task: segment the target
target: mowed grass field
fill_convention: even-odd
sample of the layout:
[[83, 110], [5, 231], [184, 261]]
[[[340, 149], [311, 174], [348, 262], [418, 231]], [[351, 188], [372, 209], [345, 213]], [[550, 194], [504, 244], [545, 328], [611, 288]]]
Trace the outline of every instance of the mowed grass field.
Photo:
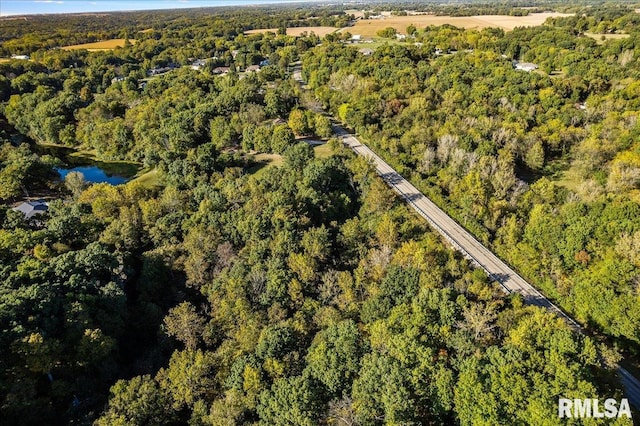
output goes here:
[[[312, 32], [321, 37], [334, 32], [338, 30], [338, 28], [332, 27], [317, 26], [319, 27], [295, 27], [287, 28], [287, 35], [292, 36], [299, 36], [306, 31], [309, 35]], [[257, 29], [245, 31], [245, 34], [253, 34], [269, 32], [277, 33], [278, 29], [276, 28], [270, 28], [268, 29]]]
[[391, 16], [380, 19], [360, 20], [352, 27], [347, 28], [343, 30], [355, 35], [360, 35], [364, 37], [375, 37], [379, 30], [389, 27], [395, 28], [399, 33], [406, 34], [406, 27], [413, 24], [416, 28], [422, 28], [433, 25], [438, 26], [448, 24], [463, 28], [469, 28], [481, 29], [491, 27], [497, 27], [508, 31], [520, 26], [534, 26], [541, 25], [548, 17], [553, 17], [572, 16], [569, 14], [565, 14], [554, 12], [547, 13], [536, 13], [523, 17], [496, 15], [482, 15], [466, 17], [459, 17], [428, 15], [398, 16]]
[[[262, 153], [254, 155], [254, 160], [257, 164], [252, 167], [247, 171], [254, 176], [260, 176], [268, 169], [273, 167], [282, 166], [284, 163], [284, 159], [281, 155], [275, 154]], [[313, 146], [314, 153], [316, 158], [327, 158], [333, 155], [330, 147], [325, 143]]]
[[[599, 43], [597, 44], [602, 44], [607, 41], [610, 40], [614, 40], [627, 38], [631, 35], [627, 34], [598, 34], [586, 32], [583, 34], [594, 39]], [[604, 36], [604, 40], [602, 39]]]
[[[62, 49], [67, 50], [76, 50], [85, 49], [89, 51], [103, 51], [112, 50], [118, 47], [124, 47], [125, 39], [111, 39], [109, 40], [100, 41], [98, 42], [81, 44], [62, 47]], [[131, 38], [129, 41], [133, 44], [137, 41]]]

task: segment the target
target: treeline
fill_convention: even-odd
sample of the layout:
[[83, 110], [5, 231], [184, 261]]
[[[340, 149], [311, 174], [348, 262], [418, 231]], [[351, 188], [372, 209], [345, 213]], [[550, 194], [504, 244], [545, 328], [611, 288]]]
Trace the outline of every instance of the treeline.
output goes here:
[[[389, 161], [503, 257], [582, 322], [603, 332], [637, 356], [640, 340], [640, 317], [632, 307], [640, 301], [637, 287], [638, 267], [635, 242], [640, 234], [640, 218], [637, 197], [640, 181], [636, 118], [639, 113], [634, 81], [639, 69], [636, 50], [637, 34], [601, 45], [586, 37], [577, 37], [564, 28], [544, 27], [517, 29], [506, 34], [496, 30], [466, 31], [453, 28], [428, 28], [416, 35], [422, 46], [392, 44], [379, 48], [369, 57], [348, 46], [334, 44], [320, 46], [304, 54], [303, 70], [317, 97]], [[513, 69], [512, 59], [535, 62], [542, 70], [529, 73]], [[434, 53], [436, 47], [454, 53], [438, 57]]]
[[[305, 5], [288, 4], [283, 6], [266, 5], [255, 9], [220, 7], [160, 11], [118, 12], [110, 12], [94, 14], [45, 15], [31, 16], [19, 19], [12, 17], [0, 19], [3, 30], [0, 36], [0, 57], [15, 54], [33, 54], [38, 51], [46, 51], [64, 46], [88, 43], [113, 38], [127, 38], [135, 39], [147, 37], [146, 32], [152, 30], [163, 32], [189, 28], [189, 31], [214, 33], [218, 36], [233, 38], [250, 29], [319, 26], [332, 26], [339, 28], [346, 26], [351, 18], [339, 7], [309, 7]], [[196, 40], [196, 34], [191, 33], [190, 37]], [[184, 43], [185, 39], [179, 39]]]
[[[39, 58], [37, 62], [14, 61], [0, 66], [0, 88], [5, 104], [4, 113], [9, 123], [36, 142], [61, 144], [96, 150], [100, 158], [137, 160], [154, 166], [163, 152], [184, 150], [214, 139], [218, 149], [234, 145], [248, 124], [262, 124], [266, 119], [288, 118], [288, 111], [296, 104], [295, 87], [288, 81], [283, 79], [289, 63], [297, 59], [299, 51], [304, 51], [318, 41], [317, 37], [299, 38], [258, 34], [253, 36], [241, 36], [229, 42], [210, 36], [210, 40], [219, 40], [207, 50], [196, 46], [191, 50], [172, 46], [164, 40], [143, 40], [134, 46], [107, 53], [70, 52], [56, 51]], [[217, 56], [201, 72], [186, 68], [174, 70], [164, 75], [148, 79], [147, 74], [153, 67], [177, 62], [190, 65], [188, 58]], [[265, 60], [274, 65], [265, 66], [257, 73], [239, 74], [247, 67]], [[232, 65], [229, 77], [215, 77], [215, 66]], [[166, 36], [174, 46], [183, 34], [172, 34]]]
[[[635, 37], [602, 45], [561, 28], [465, 31], [448, 26], [417, 31], [418, 47], [411, 44], [381, 46], [370, 58], [332, 38], [292, 37], [281, 35], [241, 35], [233, 29], [263, 21], [258, 11], [253, 18], [222, 23], [185, 18], [141, 35], [137, 43], [111, 52], [36, 51], [32, 60], [0, 64], [1, 123], [0, 180], [3, 201], [50, 180], [55, 160], [33, 154], [26, 143], [59, 143], [96, 152], [99, 158], [136, 160], [159, 170], [160, 186], [87, 184], [77, 177], [68, 179], [47, 213], [30, 222], [6, 205], [0, 212], [0, 416], [7, 424], [87, 424], [261, 424], [266, 425], [367, 424], [538, 424], [557, 415], [558, 397], [622, 397], [612, 369], [619, 358], [615, 350], [575, 333], [550, 313], [524, 305], [519, 296], [507, 297], [481, 273], [448, 247], [378, 179], [368, 163], [332, 142], [329, 158], [317, 158], [309, 144], [295, 142], [296, 135], [330, 136], [330, 120], [306, 105], [320, 101], [359, 132], [381, 154], [582, 321], [616, 338], [622, 348], [634, 350], [638, 338], [637, 295], [638, 248], [637, 155]], [[252, 152], [274, 152], [283, 163], [252, 174]], [[300, 58], [313, 96], [303, 94], [290, 76], [290, 64]], [[557, 74], [515, 72], [510, 58], [533, 61]], [[197, 57], [211, 60], [200, 72], [183, 66], [151, 78], [153, 67], [190, 64]], [[557, 185], [556, 169], [567, 168], [576, 181]], [[259, 73], [245, 73], [246, 66], [266, 61]], [[215, 74], [218, 66], [230, 66], [226, 76]], [[435, 48], [460, 53], [436, 56]]]
[[594, 5], [588, 8], [576, 7], [568, 8], [567, 11], [575, 14], [573, 16], [558, 18], [550, 18], [549, 22], [555, 26], [560, 26], [574, 31], [577, 33], [587, 31], [598, 34], [619, 33], [629, 33], [636, 32], [640, 21], [640, 16], [635, 11], [633, 5], [619, 4], [615, 6], [611, 5]]
[[[594, 340], [574, 334], [561, 320], [538, 308], [525, 307], [519, 297], [508, 298], [443, 243], [386, 188], [365, 161], [340, 150], [328, 159], [316, 159], [306, 143], [287, 148], [283, 167], [271, 168], [259, 178], [239, 174], [235, 167], [193, 168], [187, 177], [160, 190], [148, 190], [134, 183], [121, 186], [93, 185], [68, 201], [53, 203], [43, 228], [33, 230], [14, 211], [3, 212], [0, 239], [2, 300], [0, 305], [3, 419], [10, 423], [38, 424], [45, 415], [53, 425], [90, 421], [98, 415], [97, 424], [281, 424], [312, 425], [345, 419], [364, 424], [399, 423], [470, 424], [511, 421], [532, 424], [555, 415], [558, 395], [621, 395], [618, 387], [606, 384], [615, 355], [600, 351]], [[106, 406], [106, 390], [112, 385]]]

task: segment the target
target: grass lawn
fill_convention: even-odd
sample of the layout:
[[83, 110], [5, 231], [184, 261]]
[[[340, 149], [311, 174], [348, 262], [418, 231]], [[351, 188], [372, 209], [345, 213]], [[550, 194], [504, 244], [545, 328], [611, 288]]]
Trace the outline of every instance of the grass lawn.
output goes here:
[[[284, 159], [281, 155], [261, 153], [254, 156], [255, 165], [248, 169], [248, 173], [258, 177], [270, 168], [283, 165], [284, 163]], [[313, 147], [316, 158], [327, 158], [333, 155], [327, 143], [321, 145], [317, 145]]]
[[325, 143], [326, 144], [318, 145], [314, 146], [314, 150], [316, 158], [327, 158], [332, 156], [333, 154], [329, 146]]
[[598, 44], [603, 44], [607, 41], [609, 40], [613, 40], [622, 39], [630, 37], [630, 35], [628, 34], [598, 34], [586, 32], [585, 31], [584, 35], [594, 39], [596, 40]]
[[148, 188], [152, 188], [160, 186], [160, 172], [156, 169], [151, 169], [140, 174], [129, 182], [134, 182], [139, 183]]
[[372, 42], [364, 43], [356, 43], [346, 45], [357, 49], [369, 48], [375, 50], [380, 47], [386, 45], [401, 45], [412, 46], [414, 42], [408, 42], [402, 41], [395, 39], [390, 39], [380, 38], [374, 37]]

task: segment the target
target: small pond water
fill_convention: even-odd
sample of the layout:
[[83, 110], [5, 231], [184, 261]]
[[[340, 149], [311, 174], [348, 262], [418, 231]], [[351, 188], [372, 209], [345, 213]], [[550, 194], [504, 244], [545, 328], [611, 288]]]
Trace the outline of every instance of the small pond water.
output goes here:
[[37, 145], [36, 152], [41, 155], [50, 155], [60, 161], [60, 166], [55, 169], [63, 180], [71, 172], [76, 171], [82, 173], [87, 182], [96, 183], [107, 183], [112, 185], [116, 185], [124, 183], [132, 179], [140, 169], [135, 163], [119, 162], [107, 162], [99, 161], [87, 156], [72, 155], [77, 152], [71, 148], [55, 146], [47, 146]]
[[101, 183], [105, 182], [114, 185], [122, 184], [130, 180], [130, 177], [126, 177], [117, 175], [116, 174], [110, 175], [104, 170], [97, 166], [77, 166], [79, 167], [67, 168], [55, 168], [63, 181], [69, 172], [79, 172], [83, 174], [85, 181], [95, 183]]

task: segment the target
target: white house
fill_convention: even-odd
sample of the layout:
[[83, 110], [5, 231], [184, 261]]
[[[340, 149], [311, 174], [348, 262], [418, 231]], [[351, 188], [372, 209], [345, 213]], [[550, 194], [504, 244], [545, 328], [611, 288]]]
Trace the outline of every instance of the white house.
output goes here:
[[536, 64], [524, 62], [515, 62], [514, 65], [514, 69], [529, 72], [530, 72], [539, 68]]

